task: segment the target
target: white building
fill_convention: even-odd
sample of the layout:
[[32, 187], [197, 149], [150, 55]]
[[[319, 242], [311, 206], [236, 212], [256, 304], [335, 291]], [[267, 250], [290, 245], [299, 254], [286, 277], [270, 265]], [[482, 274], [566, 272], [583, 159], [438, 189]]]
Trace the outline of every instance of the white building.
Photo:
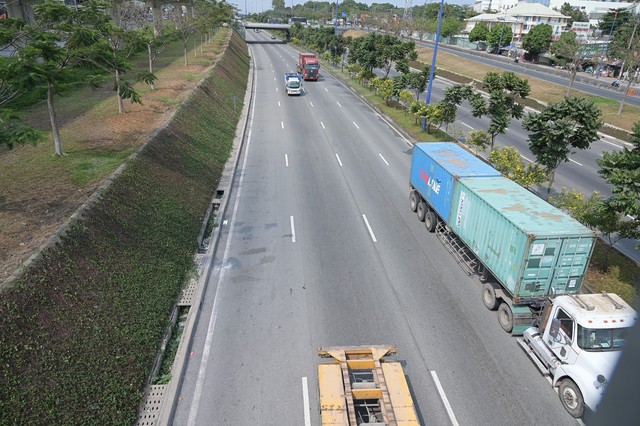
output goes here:
[[536, 3], [541, 4], [550, 8], [559, 10], [564, 3], [570, 3], [573, 8], [582, 11], [588, 15], [592, 24], [596, 24], [599, 19], [611, 9], [624, 9], [629, 8], [635, 5], [636, 13], [640, 13], [640, 4], [628, 1], [610, 0], [475, 0], [474, 5], [474, 11], [479, 12], [493, 11], [502, 12], [518, 5], [527, 3], [532, 4]]
[[568, 25], [569, 16], [565, 16], [558, 12], [539, 3], [521, 3], [516, 6], [508, 9], [503, 13], [507, 16], [510, 16], [518, 20], [518, 28], [514, 30], [514, 39], [521, 40], [535, 26], [541, 24], [549, 24], [552, 28], [552, 39], [557, 39], [563, 31]]
[[521, 41], [526, 34], [535, 26], [541, 24], [547, 24], [551, 26], [553, 31], [552, 36], [553, 39], [559, 38], [562, 31], [567, 27], [567, 22], [571, 18], [538, 3], [526, 3], [522, 2], [511, 7], [503, 9], [500, 13], [479, 15], [466, 21], [466, 26], [465, 31], [469, 32], [478, 22], [485, 22], [490, 27], [497, 23], [505, 22], [509, 23], [512, 29], [514, 37], [514, 41]]

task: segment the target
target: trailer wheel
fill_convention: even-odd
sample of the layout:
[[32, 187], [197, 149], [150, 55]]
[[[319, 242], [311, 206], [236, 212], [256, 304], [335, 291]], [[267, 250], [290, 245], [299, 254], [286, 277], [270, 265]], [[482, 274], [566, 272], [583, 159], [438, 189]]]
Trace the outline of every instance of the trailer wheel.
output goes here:
[[559, 388], [559, 394], [562, 404], [569, 414], [575, 418], [579, 418], [582, 417], [584, 410], [584, 400], [581, 392], [576, 384], [572, 380], [567, 378], [561, 381]]
[[411, 191], [409, 198], [411, 211], [416, 212], [419, 201], [419, 199], [418, 195], [416, 191]]
[[434, 232], [437, 224], [437, 218], [434, 212], [432, 211], [428, 211], [425, 217], [425, 225], [428, 232]]
[[417, 207], [417, 216], [419, 220], [421, 222], [425, 220], [425, 216], [427, 215], [428, 209], [426, 204], [424, 201], [420, 201]]
[[510, 307], [507, 303], [501, 303], [498, 309], [498, 320], [503, 330], [509, 333], [513, 330], [513, 316], [512, 311]]
[[482, 299], [484, 304], [488, 309], [492, 311], [496, 309], [500, 303], [500, 300], [496, 297], [495, 288], [492, 283], [484, 283], [482, 291]]

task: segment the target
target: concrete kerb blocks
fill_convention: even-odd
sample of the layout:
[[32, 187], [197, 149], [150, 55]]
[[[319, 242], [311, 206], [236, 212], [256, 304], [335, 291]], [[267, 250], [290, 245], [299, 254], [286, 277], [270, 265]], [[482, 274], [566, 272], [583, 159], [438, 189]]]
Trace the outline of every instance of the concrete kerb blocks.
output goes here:
[[[206, 290], [206, 284], [211, 274], [212, 266], [220, 238], [221, 226], [215, 226], [206, 253], [203, 257], [204, 267], [198, 281], [197, 292], [188, 314], [185, 326], [171, 372], [171, 379], [167, 387], [157, 418], [156, 425], [168, 425], [172, 423], [175, 412], [178, 393], [181, 389], [182, 378], [187, 366], [187, 355], [191, 347], [195, 330], [195, 325], [198, 321], [201, 311], [202, 300]], [[220, 191], [224, 191], [218, 212], [218, 217], [224, 217], [228, 207], [231, 189], [233, 185], [241, 152], [245, 142], [249, 120], [249, 113], [252, 102], [252, 95], [254, 91], [254, 63], [251, 57], [249, 73], [249, 90], [246, 91], [242, 113], [236, 129], [236, 135], [231, 156], [225, 166], [219, 185], [212, 198], [212, 203]]]

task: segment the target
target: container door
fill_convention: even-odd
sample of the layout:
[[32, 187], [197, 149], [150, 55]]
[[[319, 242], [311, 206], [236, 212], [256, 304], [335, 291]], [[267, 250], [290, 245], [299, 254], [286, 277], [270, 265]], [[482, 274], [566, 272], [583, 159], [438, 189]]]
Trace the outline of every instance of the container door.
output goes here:
[[557, 238], [555, 239], [539, 239], [532, 241], [529, 245], [528, 257], [525, 261], [521, 284], [517, 294], [523, 298], [537, 298], [549, 295], [549, 290], [551, 279], [555, 267], [562, 248], [562, 239]]
[[582, 284], [583, 279], [587, 269], [589, 260], [595, 243], [594, 237], [583, 237], [567, 238], [562, 241], [562, 247], [551, 281], [551, 287], [555, 289], [556, 294], [578, 293]]

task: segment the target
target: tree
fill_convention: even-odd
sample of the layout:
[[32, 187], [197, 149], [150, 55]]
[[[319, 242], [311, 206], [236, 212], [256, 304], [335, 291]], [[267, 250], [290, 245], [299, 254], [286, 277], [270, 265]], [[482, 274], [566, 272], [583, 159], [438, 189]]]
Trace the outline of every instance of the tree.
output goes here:
[[458, 108], [465, 99], [470, 101], [472, 105], [481, 101], [481, 95], [476, 91], [472, 85], [468, 84], [457, 84], [445, 89], [445, 95], [443, 100], [439, 102], [442, 113], [442, 122], [446, 124], [448, 132], [448, 124], [453, 123], [456, 118]]
[[489, 116], [490, 122], [487, 131], [491, 136], [491, 141], [490, 148], [492, 149], [495, 141], [495, 137], [499, 134], [504, 134], [510, 123], [511, 118], [521, 119], [524, 111], [524, 106], [517, 101], [527, 97], [530, 92], [530, 88], [528, 80], [521, 78], [513, 72], [488, 72], [484, 77], [482, 84], [482, 88], [489, 93], [489, 99], [487, 100], [480, 96], [473, 96], [470, 100], [474, 117]]
[[492, 26], [486, 40], [487, 44], [497, 49], [501, 47], [509, 44], [513, 36], [512, 28], [506, 23], [502, 23], [497, 25]]
[[482, 41], [486, 41], [489, 35], [489, 29], [486, 23], [482, 22], [478, 22], [469, 33], [469, 41], [471, 42]]
[[449, 37], [454, 35], [459, 34], [463, 27], [463, 23], [453, 16], [448, 16], [443, 19], [441, 25], [441, 37]]
[[528, 162], [524, 165], [521, 154], [517, 148], [509, 146], [502, 149], [495, 149], [490, 153], [489, 160], [495, 168], [507, 177], [527, 189], [533, 185], [539, 185], [546, 181], [547, 177], [545, 170], [540, 165]]
[[183, 46], [184, 65], [188, 67], [188, 43], [191, 38], [198, 30], [198, 21], [193, 16], [183, 13], [182, 7], [178, 7], [174, 9], [174, 20], [176, 29]]
[[383, 79], [376, 79], [377, 81], [376, 87], [378, 91], [378, 93], [382, 98], [388, 106], [390, 100], [394, 93], [393, 81], [385, 78]]
[[385, 72], [385, 78], [388, 77], [391, 67], [395, 63], [398, 68], [402, 69], [403, 67], [408, 70], [408, 61], [417, 59], [417, 52], [415, 49], [415, 41], [403, 42], [396, 37], [386, 34], [377, 40], [377, 51], [380, 57], [381, 67]]
[[[34, 25], [28, 26], [14, 21], [14, 25], [5, 28], [0, 38], [3, 42], [11, 41], [16, 51], [16, 60], [9, 60], [3, 68], [3, 79], [11, 80], [14, 87], [21, 88], [26, 91], [41, 88], [46, 90], [47, 105], [54, 142], [55, 155], [65, 155], [62, 144], [55, 105], [55, 96], [64, 92], [70, 83], [71, 66], [78, 61], [83, 49], [93, 44], [95, 40], [92, 33], [85, 26], [80, 12], [54, 0], [45, 0], [33, 6], [35, 19]], [[33, 142], [40, 140], [39, 133], [30, 130], [24, 126], [16, 126], [11, 123], [12, 114], [5, 111], [2, 129], [18, 143]]]
[[545, 167], [549, 175], [549, 184], [547, 190], [547, 199], [551, 191], [557, 167], [563, 162], [568, 162], [570, 155], [575, 153], [572, 149], [588, 149], [593, 142], [599, 139], [597, 131], [603, 124], [600, 111], [591, 100], [575, 97], [565, 97], [561, 102], [550, 103], [543, 108], [540, 113], [528, 113], [522, 123], [523, 127], [530, 132], [529, 139], [529, 148], [536, 157], [538, 163]]
[[[640, 16], [635, 16], [633, 20], [619, 27], [615, 32], [612, 40], [609, 46], [608, 51], [610, 55], [617, 58], [622, 61], [620, 72], [621, 76], [625, 71], [628, 73], [632, 72], [640, 66], [640, 34], [638, 34], [638, 28], [640, 24]], [[618, 116], [622, 113], [628, 95], [630, 91], [630, 87], [633, 79], [629, 78], [624, 91], [624, 95], [619, 107]]]
[[571, 17], [570, 18], [567, 23], [567, 27], [571, 27], [573, 22], [588, 22], [589, 18], [587, 14], [581, 10], [572, 7], [570, 3], [564, 2], [559, 11], [562, 15]]
[[442, 119], [442, 112], [439, 104], [428, 104], [423, 111], [424, 115], [422, 117], [424, 120], [426, 125], [425, 127], [428, 134], [430, 129], [430, 126], [436, 123], [441, 123]]
[[403, 75], [406, 83], [405, 87], [409, 89], [414, 91], [416, 99], [419, 100], [420, 98], [420, 94], [426, 90], [430, 76], [430, 66], [426, 64], [420, 72], [411, 72]]
[[466, 141], [466, 144], [474, 149], [476, 157], [479, 151], [484, 151], [490, 144], [490, 137], [485, 131], [479, 130], [473, 130], [469, 132], [469, 136]]
[[561, 63], [569, 64], [570, 72], [570, 80], [566, 95], [569, 96], [571, 92], [578, 68], [583, 58], [583, 53], [581, 46], [578, 42], [576, 33], [572, 31], [568, 31], [562, 33], [559, 39], [551, 44], [550, 50], [552, 54], [556, 56]]
[[540, 24], [535, 26], [524, 36], [523, 43], [523, 48], [528, 51], [532, 55], [536, 57], [543, 51], [548, 48], [553, 32], [553, 28], [548, 24]]
[[406, 112], [406, 106], [410, 106], [411, 104], [414, 100], [414, 96], [412, 92], [408, 90], [401, 90], [398, 96], [403, 105], [405, 105], [405, 114]]
[[615, 32], [616, 29], [621, 26], [632, 20], [633, 16], [631, 12], [618, 9], [610, 9], [607, 13], [601, 17], [598, 23], [598, 27], [603, 33], [608, 34], [612, 31]]
[[607, 202], [610, 209], [620, 217], [625, 218], [625, 222], [631, 222], [628, 226], [632, 229], [626, 231], [631, 233], [640, 228], [640, 122], [636, 122], [633, 127], [633, 131], [631, 137], [632, 149], [625, 148], [621, 151], [605, 152], [602, 159], [596, 160], [600, 168], [599, 173], [612, 187], [612, 195]]

